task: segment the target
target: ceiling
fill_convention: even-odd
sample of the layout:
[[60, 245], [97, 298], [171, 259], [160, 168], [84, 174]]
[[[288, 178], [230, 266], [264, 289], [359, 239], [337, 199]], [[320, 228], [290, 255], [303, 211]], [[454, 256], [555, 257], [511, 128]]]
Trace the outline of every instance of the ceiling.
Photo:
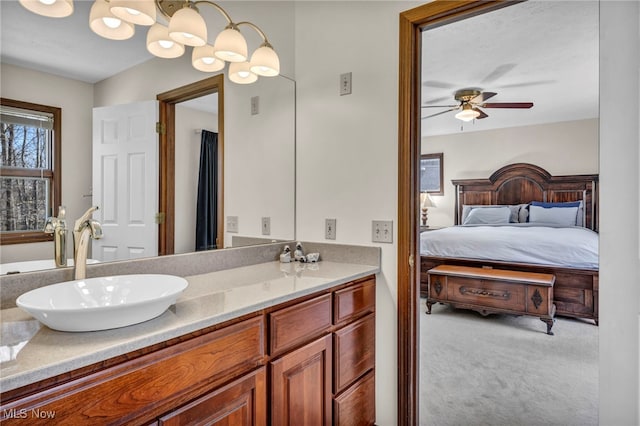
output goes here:
[[[421, 120], [423, 136], [449, 134], [462, 131], [469, 132], [519, 126], [594, 118], [598, 116], [598, 43], [598, 1], [539, 1], [533, 0], [423, 32], [422, 69], [422, 105], [456, 105], [454, 91], [465, 88], [475, 88], [499, 93], [487, 102], [534, 102], [532, 109], [482, 109], [490, 117], [470, 122], [462, 122], [454, 117], [456, 111]], [[422, 108], [422, 117], [442, 111], [448, 108]]]
[[[486, 109], [489, 118], [466, 123], [454, 118], [455, 111], [421, 121], [423, 136], [483, 130], [598, 117], [598, 1], [563, 1], [531, 0], [526, 2], [423, 32], [423, 103], [442, 105], [455, 105], [453, 94], [458, 89], [472, 87], [499, 93], [490, 102], [534, 102], [534, 107], [528, 110]], [[152, 58], [145, 47], [146, 29], [139, 26], [133, 39], [122, 41], [107, 40], [93, 33], [88, 26], [88, 17], [93, 0], [74, 0], [75, 10], [70, 17], [59, 19], [42, 17], [26, 10], [15, 0], [1, 0], [0, 5], [0, 58], [2, 62], [42, 71], [90, 83], [95, 83]], [[423, 116], [447, 109], [430, 108], [422, 110]]]

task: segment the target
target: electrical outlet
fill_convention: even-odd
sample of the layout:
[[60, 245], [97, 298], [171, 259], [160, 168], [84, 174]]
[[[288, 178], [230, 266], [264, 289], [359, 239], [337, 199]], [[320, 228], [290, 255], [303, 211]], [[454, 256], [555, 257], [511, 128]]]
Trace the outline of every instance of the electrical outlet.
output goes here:
[[393, 243], [393, 221], [381, 221], [374, 220], [372, 223], [372, 242], [389, 243]]
[[238, 216], [227, 216], [226, 227], [226, 231], [228, 232], [237, 233], [238, 231]]
[[325, 239], [331, 240], [335, 240], [336, 238], [336, 219], [325, 219]]
[[259, 96], [253, 96], [255, 97], [251, 97], [251, 113], [252, 115], [256, 115], [259, 114]]
[[261, 227], [262, 231], [262, 235], [270, 235], [270, 217], [262, 217], [262, 225]]
[[349, 73], [345, 73], [340, 75], [340, 95], [348, 95], [352, 93], [352, 74], [350, 71]]

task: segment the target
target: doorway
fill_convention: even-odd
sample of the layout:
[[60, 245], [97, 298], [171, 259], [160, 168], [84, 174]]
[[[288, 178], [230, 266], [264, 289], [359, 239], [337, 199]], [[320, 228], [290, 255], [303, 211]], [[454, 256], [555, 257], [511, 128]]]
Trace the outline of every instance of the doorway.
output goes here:
[[176, 104], [215, 93], [217, 94], [218, 127], [218, 162], [216, 170], [218, 187], [216, 207], [217, 211], [217, 246], [222, 248], [222, 242], [224, 226], [224, 189], [224, 83], [224, 75], [221, 74], [156, 95], [159, 102], [159, 133], [160, 137], [159, 164], [160, 168], [159, 181], [159, 211], [164, 213], [164, 218], [159, 225], [159, 232], [158, 255], [166, 255], [175, 253], [175, 163], [176, 143], [175, 139], [176, 127]]
[[419, 207], [418, 209], [419, 175], [417, 166], [420, 156], [421, 140], [420, 125], [418, 119], [421, 108], [420, 98], [421, 88], [421, 34], [423, 29], [437, 27], [519, 3], [518, 1], [467, 2], [436, 1], [402, 13], [400, 17], [399, 133], [399, 165], [398, 246], [398, 362], [399, 366], [398, 397], [399, 411], [397, 424], [414, 425], [419, 423], [418, 407], [419, 347], [419, 324], [418, 319], [421, 314], [418, 286], [420, 270], [418, 243], [419, 239], [418, 222]]

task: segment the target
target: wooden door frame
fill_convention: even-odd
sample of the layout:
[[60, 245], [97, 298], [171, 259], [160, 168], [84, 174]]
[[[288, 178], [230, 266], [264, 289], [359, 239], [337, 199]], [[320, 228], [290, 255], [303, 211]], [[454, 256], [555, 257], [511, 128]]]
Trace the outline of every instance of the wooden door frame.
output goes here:
[[217, 200], [217, 236], [216, 243], [217, 247], [222, 247], [224, 227], [224, 118], [224, 75], [221, 74], [156, 95], [159, 102], [159, 121], [160, 125], [159, 140], [159, 211], [165, 213], [165, 221], [159, 224], [158, 255], [174, 254], [175, 224], [175, 104], [214, 93], [218, 93], [218, 156], [217, 179], [218, 183]]
[[521, 2], [502, 0], [489, 1], [449, 0], [437, 0], [401, 13], [399, 25], [399, 72], [398, 145], [398, 211], [397, 296], [398, 312], [397, 331], [398, 339], [398, 426], [413, 426], [419, 424], [418, 384], [419, 380], [419, 274], [420, 264], [418, 244], [419, 238], [418, 215], [419, 186], [420, 132], [421, 62], [421, 34], [425, 29], [440, 26]]

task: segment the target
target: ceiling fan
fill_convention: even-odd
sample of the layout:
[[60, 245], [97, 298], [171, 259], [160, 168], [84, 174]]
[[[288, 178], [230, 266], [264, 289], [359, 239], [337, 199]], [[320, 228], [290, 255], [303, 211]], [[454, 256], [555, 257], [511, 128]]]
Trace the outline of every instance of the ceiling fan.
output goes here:
[[533, 102], [488, 103], [485, 101], [498, 94], [494, 92], [484, 92], [478, 89], [462, 89], [455, 92], [454, 99], [459, 102], [457, 105], [425, 105], [421, 108], [449, 108], [447, 110], [423, 117], [423, 119], [438, 116], [453, 111], [459, 110], [455, 117], [463, 121], [470, 121], [476, 119], [482, 119], [489, 116], [479, 108], [501, 108], [524, 109], [528, 109], [533, 106]]

